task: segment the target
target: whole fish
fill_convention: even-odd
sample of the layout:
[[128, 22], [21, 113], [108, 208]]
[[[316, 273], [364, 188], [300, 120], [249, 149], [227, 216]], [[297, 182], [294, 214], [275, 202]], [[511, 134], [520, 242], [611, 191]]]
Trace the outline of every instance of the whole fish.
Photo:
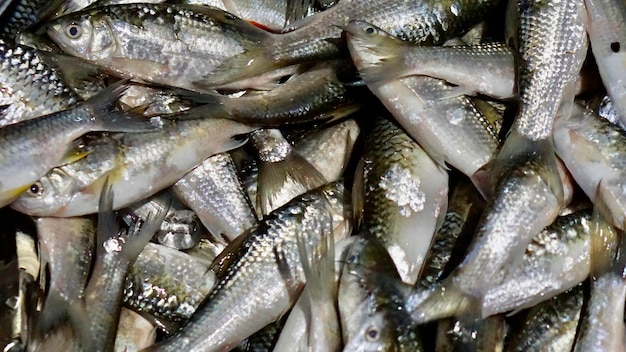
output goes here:
[[[98, 153], [90, 159], [90, 155], [72, 164], [72, 173], [68, 173], [69, 169], [53, 170], [39, 182], [44, 185], [43, 189], [39, 189], [39, 193], [27, 192], [20, 201], [12, 203], [12, 207], [26, 213], [43, 215], [68, 216], [75, 216], [98, 212], [98, 200], [94, 190], [100, 188], [108, 175], [112, 186], [116, 193], [114, 208], [118, 209], [129, 205], [155, 193], [173, 184], [209, 156], [238, 147], [243, 143], [235, 137], [249, 132], [257, 128], [222, 119], [197, 119], [175, 122], [158, 132], [137, 134], [124, 134], [108, 140], [117, 149], [112, 153]], [[50, 195], [46, 196], [46, 192], [60, 192], [49, 203]], [[48, 181], [54, 183], [49, 187], [44, 186]]]
[[293, 199], [294, 200], [273, 212], [262, 221], [259, 226], [243, 236], [241, 241], [232, 247], [233, 257], [224, 270], [215, 287], [187, 324], [173, 337], [150, 347], [145, 351], [178, 351], [182, 348], [188, 351], [216, 351], [227, 350], [234, 347], [247, 337], [280, 317], [295, 301], [298, 288], [305, 280], [296, 239], [300, 236], [305, 240], [322, 231], [332, 231], [336, 239], [343, 238], [350, 229], [346, 213], [343, 185], [339, 183], [332, 183]]
[[47, 63], [42, 55], [36, 50], [29, 47], [19, 45], [0, 39], [0, 84], [2, 88], [0, 92], [0, 104], [2, 108], [0, 112], [0, 126], [6, 125], [63, 110], [81, 99], [63, 82], [61, 74]]
[[121, 4], [94, 8], [66, 15], [48, 23], [48, 34], [64, 52], [80, 57], [110, 70], [124, 77], [133, 78], [143, 81], [205, 92], [210, 92], [196, 84], [203, 77], [210, 74], [228, 58], [253, 50], [270, 34], [225, 11], [210, 7], [186, 5], [154, 4]]
[[117, 83], [97, 96], [71, 109], [10, 125], [0, 128], [0, 147], [2, 151], [0, 160], [0, 206], [8, 204], [32, 185], [39, 178], [56, 166], [82, 158], [85, 154], [80, 149], [80, 144], [73, 141], [87, 132], [96, 131], [115, 131], [138, 132], [154, 131], [161, 127], [152, 124], [149, 120], [129, 119], [127, 114], [116, 111], [113, 106], [119, 95], [126, 87]]
[[410, 284], [415, 284], [434, 235], [440, 225], [446, 212], [448, 199], [448, 173], [429, 157], [423, 149], [385, 115], [377, 115], [372, 129], [366, 138], [362, 162], [362, 170], [356, 171], [362, 174], [362, 180], [357, 180], [353, 190], [355, 199], [363, 198], [363, 206], [361, 218], [361, 229], [378, 238], [388, 251], [403, 281]]
[[340, 118], [358, 110], [360, 104], [356, 100], [357, 94], [354, 88], [348, 87], [338, 77], [352, 67], [346, 60], [330, 60], [316, 64], [302, 72], [290, 76], [286, 82], [279, 84], [269, 91], [235, 97], [219, 95], [201, 95], [191, 98], [204, 105], [186, 112], [190, 117], [199, 116], [204, 117], [231, 118], [239, 122], [260, 125], [277, 128], [302, 123]]

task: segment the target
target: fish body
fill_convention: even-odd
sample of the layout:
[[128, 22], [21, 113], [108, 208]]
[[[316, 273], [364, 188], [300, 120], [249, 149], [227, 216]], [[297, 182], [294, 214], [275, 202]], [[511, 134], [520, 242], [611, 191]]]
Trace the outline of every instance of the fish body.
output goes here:
[[623, 24], [626, 19], [626, 4], [619, 0], [607, 1], [585, 0], [585, 4], [587, 19], [587, 29], [591, 46], [602, 80], [615, 107], [620, 116], [620, 120], [622, 124], [626, 123], [626, 52], [624, 47], [626, 40], [626, 28]]
[[258, 222], [250, 200], [238, 175], [236, 167], [232, 158], [228, 153], [220, 153], [208, 158], [174, 184], [172, 188], [174, 193], [181, 201], [194, 210], [206, 228], [215, 236], [225, 236], [230, 242]]
[[[232, 137], [252, 131], [255, 127], [239, 124], [229, 120], [217, 119], [177, 121], [159, 132], [121, 135], [115, 142], [117, 150], [111, 154], [99, 153], [97, 158], [85, 158], [73, 164], [72, 170], [77, 170], [75, 174], [53, 171], [56, 177], [47, 177], [47, 181], [58, 182], [56, 186], [48, 187], [49, 192], [59, 191], [54, 204], [47, 203], [45, 195], [38, 197], [26, 194], [25, 201], [14, 203], [13, 207], [32, 214], [55, 214], [55, 216], [70, 216], [94, 213], [98, 210], [97, 196], [92, 190], [100, 188], [108, 174], [112, 186], [117, 195], [115, 199], [114, 208], [118, 209], [129, 205], [170, 186], [208, 157], [240, 146], [242, 143]], [[76, 187], [83, 180], [88, 180], [88, 185]]]
[[0, 38], [0, 84], [2, 88], [0, 95], [0, 105], [4, 107], [0, 113], [0, 126], [12, 124], [17, 122], [63, 110], [80, 100], [63, 81], [58, 71], [46, 63], [44, 58], [37, 50], [24, 46], [18, 45]]
[[355, 187], [354, 191], [363, 197], [362, 229], [377, 237], [389, 252], [403, 280], [408, 283], [415, 284], [433, 236], [439, 226], [446, 211], [448, 198], [448, 173], [432, 160], [420, 146], [398, 127], [384, 116], [378, 116], [372, 130], [367, 138], [363, 158], [363, 181], [361, 190]]
[[2, 152], [0, 158], [0, 205], [6, 205], [18, 196], [39, 178], [54, 167], [80, 158], [85, 155], [73, 141], [87, 132], [96, 131], [132, 131], [141, 132], [159, 129], [148, 121], [127, 119], [127, 114], [117, 112], [112, 105], [125, 87], [117, 84], [95, 97], [71, 109], [10, 125], [0, 128], [0, 144]]
[[339, 183], [333, 183], [296, 198], [286, 205], [276, 210], [263, 220], [260, 226], [246, 234], [240, 246], [233, 248], [235, 255], [209, 296], [198, 309], [187, 325], [171, 338], [151, 347], [146, 351], [177, 351], [183, 348], [189, 351], [218, 351], [233, 348], [251, 334], [277, 319], [290, 305], [291, 297], [304, 280], [296, 238], [301, 235], [305, 241], [323, 229], [334, 231], [335, 239], [344, 238], [342, 227], [346, 226], [344, 215], [343, 186]]
[[154, 4], [121, 4], [88, 9], [58, 18], [48, 24], [48, 34], [63, 51], [82, 58], [109, 69], [124, 77], [134, 78], [142, 81], [207, 92], [194, 83], [210, 73], [229, 57], [243, 53], [251, 46], [255, 46], [270, 34], [227, 12], [216, 8], [186, 5]]
[[620, 228], [624, 228], [626, 221], [626, 194], [622, 187], [623, 174], [624, 169], [622, 166], [626, 161], [623, 157], [622, 150], [626, 150], [626, 135], [623, 130], [582, 107], [576, 106], [572, 115], [558, 118], [555, 123], [554, 138], [555, 150], [572, 174], [577, 183], [591, 200], [601, 209], [614, 225]]

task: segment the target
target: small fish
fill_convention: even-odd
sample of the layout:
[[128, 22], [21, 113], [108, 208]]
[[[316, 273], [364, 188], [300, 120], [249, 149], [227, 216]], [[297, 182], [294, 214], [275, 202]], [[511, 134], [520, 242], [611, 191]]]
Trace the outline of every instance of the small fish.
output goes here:
[[297, 294], [305, 280], [296, 239], [300, 235], [307, 239], [321, 230], [332, 231], [336, 240], [343, 238], [351, 229], [346, 213], [344, 189], [342, 183], [332, 183], [294, 199], [265, 218], [258, 227], [243, 235], [239, 243], [234, 243], [224, 251], [233, 252], [233, 258], [226, 266], [214, 289], [185, 326], [173, 337], [152, 346], [145, 351], [179, 351], [182, 347], [186, 350], [205, 351], [220, 351], [232, 348], [256, 331], [279, 318], [295, 301]]
[[79, 137], [88, 132], [95, 131], [110, 131], [143, 132], [157, 130], [161, 128], [152, 124], [149, 120], [129, 119], [129, 115], [115, 110], [113, 106], [119, 95], [126, 87], [122, 84], [116, 84], [97, 96], [71, 109], [10, 125], [0, 128], [0, 150], [2, 150], [0, 168], [0, 206], [8, 204], [26, 190], [41, 177], [54, 167], [60, 165], [80, 159], [86, 155], [80, 148], [80, 143], [73, 142]]
[[187, 5], [153, 4], [122, 4], [87, 9], [60, 17], [48, 23], [48, 35], [64, 52], [85, 59], [127, 78], [207, 93], [213, 92], [196, 84], [203, 76], [210, 75], [218, 66], [229, 58], [246, 52], [255, 50], [259, 42], [263, 42], [270, 34], [231, 14], [217, 8]]
[[[11, 207], [34, 215], [75, 216], [98, 212], [98, 198], [93, 190], [99, 189], [108, 175], [116, 194], [114, 208], [118, 209], [132, 204], [170, 186], [208, 157], [240, 146], [244, 143], [236, 136], [254, 131], [256, 127], [247, 126], [226, 119], [198, 119], [181, 121], [169, 124], [159, 132], [117, 135], [113, 138], [105, 137], [115, 150], [111, 153], [98, 153], [96, 149], [93, 154], [71, 164], [71, 168], [54, 169], [40, 180], [33, 189], [28, 192], [18, 201], [13, 203]], [[48, 194], [56, 192], [56, 197]]]
[[[368, 86], [406, 130], [424, 149], [436, 161], [443, 166], [447, 163], [455, 167], [471, 178], [483, 166], [493, 159], [499, 143], [493, 129], [472, 101], [458, 92], [458, 88], [454, 88], [439, 80], [428, 77], [411, 76], [406, 78], [389, 80], [381, 82], [369, 82]], [[379, 58], [365, 49], [375, 37], [384, 36], [381, 29], [363, 21], [351, 21], [346, 27], [348, 46], [356, 66], [360, 70], [369, 66]]]

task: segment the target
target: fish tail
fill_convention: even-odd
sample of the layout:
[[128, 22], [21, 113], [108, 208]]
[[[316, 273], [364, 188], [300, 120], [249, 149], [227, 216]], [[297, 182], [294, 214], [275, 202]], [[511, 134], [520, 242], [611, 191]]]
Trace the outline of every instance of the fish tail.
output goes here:
[[128, 88], [127, 80], [122, 80], [108, 87], [102, 92], [86, 101], [85, 106], [95, 121], [92, 130], [118, 132], [149, 132], [159, 130], [164, 126], [161, 123], [157, 124], [153, 123], [151, 119], [128, 112], [124, 112], [117, 110], [116, 103]]
[[449, 279], [433, 289], [426, 292], [417, 292], [411, 300], [419, 303], [412, 303], [411, 315], [413, 320], [421, 324], [443, 318], [455, 316], [464, 316], [481, 317], [480, 313], [482, 305], [479, 299], [464, 292], [453, 284]]
[[275, 204], [275, 200], [286, 185], [291, 182], [303, 189], [304, 192], [317, 188], [327, 183], [323, 175], [311, 164], [295, 150], [291, 150], [284, 159], [277, 162], [265, 161], [262, 160], [259, 165], [257, 200], [257, 206], [264, 215], [270, 212], [281, 204]]

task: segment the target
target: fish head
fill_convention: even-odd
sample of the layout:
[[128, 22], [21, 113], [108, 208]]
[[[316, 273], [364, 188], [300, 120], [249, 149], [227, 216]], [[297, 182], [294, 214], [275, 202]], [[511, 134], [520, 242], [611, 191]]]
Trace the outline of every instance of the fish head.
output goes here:
[[77, 187], [75, 180], [66, 173], [60, 168], [55, 168], [32, 185], [16, 200], [11, 205], [12, 208], [23, 213], [36, 216], [49, 216], [53, 215], [66, 206], [70, 201], [74, 192], [73, 190]]
[[402, 41], [392, 36], [380, 28], [368, 22], [360, 20], [352, 20], [343, 28], [346, 33], [347, 44], [352, 58], [357, 68], [373, 66], [382, 61], [394, 53], [389, 50], [391, 48], [398, 48], [402, 46]]
[[64, 52], [91, 61], [96, 61], [110, 57], [117, 50], [117, 43], [112, 29], [109, 22], [106, 17], [88, 12], [78, 12], [78, 13], [67, 15], [54, 20], [47, 26], [47, 32], [49, 36]]

